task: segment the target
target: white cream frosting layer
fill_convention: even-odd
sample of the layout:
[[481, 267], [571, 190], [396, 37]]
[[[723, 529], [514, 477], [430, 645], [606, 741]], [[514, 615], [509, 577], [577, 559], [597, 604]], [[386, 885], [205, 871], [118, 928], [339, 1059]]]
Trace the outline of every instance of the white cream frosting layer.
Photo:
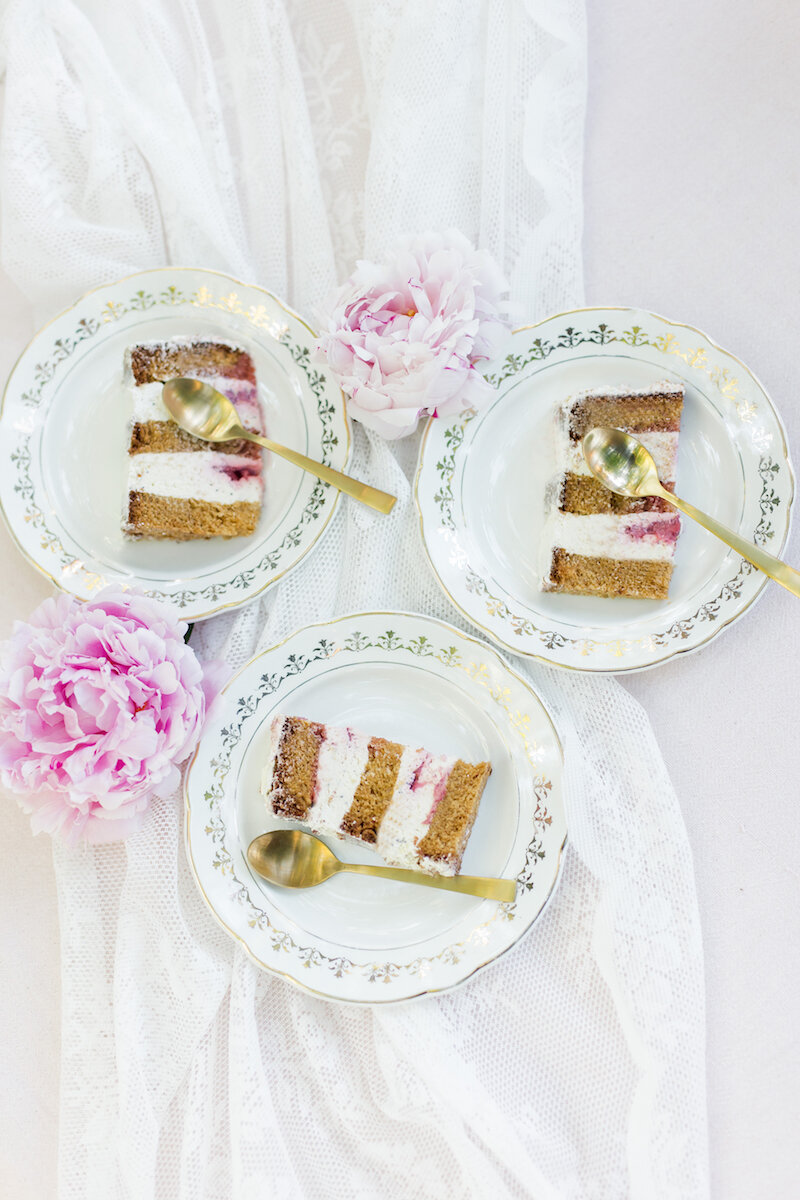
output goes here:
[[[157, 381], [143, 384], [131, 386], [133, 396], [132, 417], [135, 422], [144, 423], [151, 421], [165, 422], [172, 420], [162, 400], [162, 384]], [[254, 385], [246, 381], [234, 380], [219, 376], [202, 376], [202, 380], [230, 397], [236, 405], [240, 415], [258, 428], [260, 427], [260, 407], [256, 398], [252, 402], [249, 398], [254, 392]]]
[[315, 832], [334, 834], [341, 837], [340, 829], [341, 824], [353, 801], [354, 794], [369, 760], [368, 752], [370, 737], [357, 731], [336, 727], [326, 727], [326, 736], [319, 749], [314, 797], [307, 821]]
[[133, 420], [140, 423], [151, 421], [169, 421], [171, 418], [162, 400], [162, 384], [154, 382], [132, 387], [133, 397]]
[[542, 540], [543, 552], [542, 575], [549, 578], [553, 548], [559, 548], [576, 555], [634, 561], [652, 561], [667, 562], [673, 560], [675, 541], [664, 541], [645, 533], [639, 536], [626, 534], [625, 529], [641, 530], [675, 520], [676, 514], [651, 512], [625, 515], [609, 514], [589, 514], [585, 515], [557, 512], [551, 514], [546, 520]]
[[[679, 440], [679, 432], [647, 431], [633, 434], [653, 456], [659, 477], [663, 483], [674, 482]], [[560, 434], [558, 441], [558, 465], [561, 472], [585, 476], [591, 475], [583, 454], [581, 442], [576, 442], [567, 437]]]
[[[429, 829], [429, 818], [437, 802], [437, 787], [440, 801], [456, 759], [443, 756], [434, 757], [422, 750], [405, 747], [401, 759], [394, 793], [378, 830], [377, 851], [388, 863], [415, 870], [420, 866], [418, 845]], [[445, 865], [437, 861], [436, 870], [441, 873], [448, 873]]]
[[227, 504], [238, 502], [261, 503], [263, 485], [260, 476], [248, 474], [239, 479], [231, 479], [224, 469], [250, 471], [258, 466], [258, 460], [212, 451], [140, 453], [129, 456], [128, 489], [165, 497], [191, 499]]

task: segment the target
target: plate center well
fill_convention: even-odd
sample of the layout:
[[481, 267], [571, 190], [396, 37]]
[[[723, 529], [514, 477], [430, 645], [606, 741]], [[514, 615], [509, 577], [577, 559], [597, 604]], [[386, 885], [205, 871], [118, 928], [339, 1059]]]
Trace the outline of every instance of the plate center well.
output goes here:
[[134, 323], [127, 315], [124, 329], [117, 326], [98, 334], [99, 341], [63, 369], [41, 435], [42, 472], [46, 493], [66, 532], [96, 571], [102, 573], [104, 567], [147, 580], [200, 579], [204, 573], [232, 567], [277, 526], [310, 478], [282, 460], [265, 454], [265, 494], [258, 531], [249, 538], [196, 540], [183, 543], [157, 539], [128, 539], [120, 529], [126, 494], [129, 400], [121, 379], [124, 350], [138, 341], [163, 340], [181, 334], [221, 338], [244, 345], [254, 360], [267, 433], [276, 440], [310, 454], [308, 424], [296, 386], [269, 349], [199, 314], [173, 314], [155, 318], [144, 315]]
[[[473, 761], [489, 760], [493, 766], [462, 866], [463, 874], [514, 875], [523, 865], [507, 862], [517, 832], [519, 801], [512, 750], [487, 709], [458, 681], [438, 676], [426, 667], [375, 660], [333, 667], [301, 684], [264, 714], [245, 751], [237, 782], [236, 805], [239, 844], [243, 853], [254, 836], [286, 824], [269, 815], [259, 791], [260, 776], [268, 756], [268, 725], [277, 712], [355, 728], [376, 736]], [[253, 875], [252, 898], [258, 904], [257, 890], [261, 889], [273, 904], [310, 936], [342, 947], [386, 953], [445, 933], [487, 902], [434, 889], [342, 874], [316, 888], [300, 891], [276, 888]], [[379, 864], [383, 861], [370, 849], [336, 839], [326, 839], [338, 857], [346, 861]]]
[[[468, 429], [456, 499], [471, 565], [486, 578], [491, 591], [497, 584], [519, 605], [562, 627], [572, 625], [581, 633], [625, 627], [628, 632], [651, 626], [654, 616], [666, 623], [678, 618], [688, 602], [729, 561], [732, 575], [735, 558], [723, 544], [684, 517], [668, 601], [615, 600], [543, 593], [539, 587], [540, 558], [539, 543], [545, 516], [545, 489], [553, 475], [554, 453], [553, 417], [558, 404], [581, 390], [603, 386], [647, 387], [668, 375], [664, 367], [620, 355], [592, 354], [544, 367], [513, 385], [486, 413], [479, 415]], [[742, 516], [744, 477], [741, 460], [722, 419], [706, 396], [690, 384], [686, 384], [676, 487], [678, 493], [729, 526], [737, 527]]]

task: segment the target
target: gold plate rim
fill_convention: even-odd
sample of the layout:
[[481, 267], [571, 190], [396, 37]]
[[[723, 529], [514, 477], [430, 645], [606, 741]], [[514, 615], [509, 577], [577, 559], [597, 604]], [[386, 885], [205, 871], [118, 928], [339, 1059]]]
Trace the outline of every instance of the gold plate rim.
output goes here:
[[538, 703], [549, 725], [560, 765], [561, 777], [563, 836], [554, 850], [556, 861], [552, 881], [537, 911], [527, 924], [511, 942], [475, 966], [461, 978], [438, 987], [428, 987], [401, 997], [357, 998], [337, 995], [316, 989], [290, 973], [281, 970], [258, 957], [241, 935], [229, 926], [214, 906], [202, 883], [192, 850], [191, 827], [192, 810], [189, 795], [190, 777], [200, 750], [199, 743], [185, 768], [183, 782], [184, 814], [184, 850], [194, 881], [208, 909], [216, 922], [241, 947], [256, 966], [309, 994], [330, 1002], [355, 1007], [388, 1006], [405, 1004], [425, 996], [440, 995], [454, 990], [519, 946], [551, 901], [563, 876], [563, 863], [569, 840], [566, 806], [565, 761], [563, 744], [548, 706], [532, 683], [511, 666], [496, 646], [456, 627], [446, 620], [410, 610], [367, 610], [351, 612], [301, 626], [252, 657], [235, 672], [221, 690], [220, 696], [233, 688], [239, 678], [264, 656], [279, 650], [296, 637], [311, 631], [365, 618], [410, 619], [432, 624], [479, 648], [493, 657]]
[[[769, 581], [768, 576], [762, 575], [752, 596], [743, 608], [717, 623], [707, 637], [690, 646], [670, 648], [663, 656], [646, 663], [619, 667], [590, 666], [563, 662], [507, 642], [496, 632], [480, 621], [455, 598], [438, 572], [425, 533], [425, 519], [419, 492], [427, 441], [437, 419], [429, 416], [421, 439], [413, 490], [421, 542], [431, 570], [441, 589], [456, 610], [495, 645], [512, 654], [556, 669], [594, 675], [631, 674], [651, 670], [677, 657], [692, 654], [702, 649], [722, 631], [743, 617], [763, 595]], [[698, 327], [666, 317], [652, 310], [630, 305], [588, 305], [551, 313], [538, 321], [513, 327], [511, 336], [538, 328], [551, 322], [577, 315], [600, 312], [615, 312], [643, 315], [672, 327], [692, 331], [734, 362], [750, 377], [767, 402], [778, 429], [790, 490], [786, 503], [787, 521], [778, 551], [779, 555], [788, 543], [792, 528], [794, 500], [796, 495], [796, 479], [788, 444], [788, 437], [784, 423], [767, 390], [758, 377], [738, 356], [729, 351]]]
[[[37, 329], [17, 356], [10, 370], [0, 397], [0, 426], [3, 419], [8, 392], [20, 363], [40, 337], [54, 324], [81, 306], [84, 301], [100, 292], [142, 277], [162, 273], [200, 272], [258, 292], [269, 297], [284, 312], [304, 327], [314, 339], [317, 333], [300, 314], [273, 292], [260, 284], [247, 282], [226, 272], [202, 266], [182, 264], [144, 268], [85, 290], [69, 305], [57, 313]], [[333, 489], [329, 512], [311, 540], [297, 560], [244, 597], [216, 605], [209, 609], [183, 618], [192, 622], [204, 619], [237, 608], [254, 600], [280, 581], [292, 570], [302, 562], [318, 543], [336, 512], [342, 496], [338, 489]], [[0, 513], [13, 543], [24, 559], [59, 591], [69, 595], [77, 595], [34, 558], [32, 554], [21, 542], [0, 493]], [[347, 438], [345, 459], [341, 469], [346, 470], [352, 457], [353, 447], [352, 419], [349, 414], [344, 393], [340, 388], [342, 416]]]

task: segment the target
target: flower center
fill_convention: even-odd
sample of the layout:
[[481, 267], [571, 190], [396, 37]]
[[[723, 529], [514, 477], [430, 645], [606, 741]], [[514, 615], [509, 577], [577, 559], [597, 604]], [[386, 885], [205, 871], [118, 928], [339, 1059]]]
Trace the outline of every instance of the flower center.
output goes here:
[[405, 315], [410, 318], [416, 315], [418, 310], [412, 307], [407, 310]]

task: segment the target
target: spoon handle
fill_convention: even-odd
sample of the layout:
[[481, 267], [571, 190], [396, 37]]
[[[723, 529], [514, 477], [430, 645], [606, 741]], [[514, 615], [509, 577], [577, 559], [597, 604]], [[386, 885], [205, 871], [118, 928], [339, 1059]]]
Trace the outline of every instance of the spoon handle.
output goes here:
[[721, 540], [775, 581], [796, 596], [800, 597], [800, 572], [720, 523], [716, 519], [664, 489], [657, 493]]
[[259, 435], [244, 430], [242, 435], [248, 440], [263, 446], [272, 452], [299, 467], [315, 475], [323, 481], [331, 484], [344, 493], [383, 513], [390, 512], [396, 501], [396, 497], [375, 488], [293, 450]]
[[432, 876], [419, 871], [369, 865], [342, 863], [340, 869], [351, 872], [453, 891], [509, 903], [515, 899], [516, 891], [516, 880], [468, 876]]

